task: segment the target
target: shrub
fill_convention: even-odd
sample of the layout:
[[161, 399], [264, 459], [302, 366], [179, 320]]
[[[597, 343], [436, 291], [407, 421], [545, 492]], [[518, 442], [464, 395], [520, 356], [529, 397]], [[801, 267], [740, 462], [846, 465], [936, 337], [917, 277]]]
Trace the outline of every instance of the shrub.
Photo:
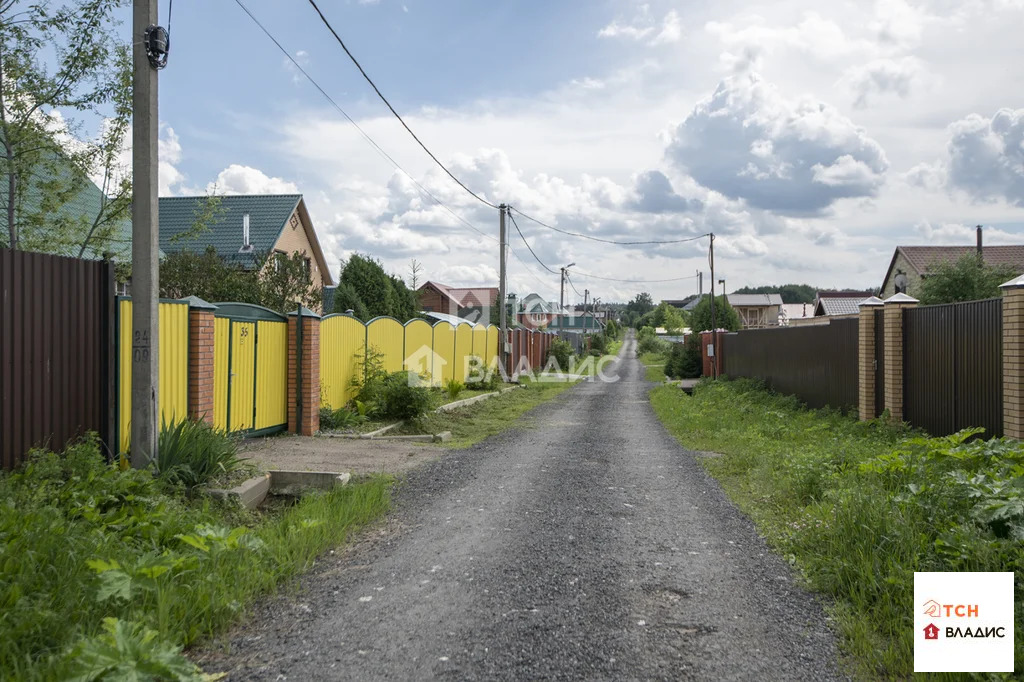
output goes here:
[[184, 419], [174, 424], [163, 423], [158, 438], [158, 456], [154, 465], [157, 476], [169, 483], [191, 489], [204, 484], [217, 477], [235, 471], [243, 465], [243, 460], [237, 456], [237, 441], [224, 430], [215, 428], [203, 421]]
[[590, 345], [591, 351], [598, 351], [599, 355], [604, 355], [607, 351], [607, 339], [604, 334], [591, 334], [590, 341]]
[[643, 327], [638, 334], [638, 354], [651, 353], [666, 353], [668, 349], [667, 343], [657, 338], [654, 329], [650, 327]]
[[672, 343], [670, 352], [667, 359], [665, 367], [665, 375], [671, 378], [684, 378], [685, 352], [685, 346], [681, 343]]
[[413, 419], [426, 413], [432, 405], [431, 395], [428, 388], [416, 380], [418, 378], [414, 373], [406, 371], [399, 371], [386, 376], [382, 383], [382, 387], [377, 401], [374, 416], [392, 419]]
[[327, 407], [322, 407], [320, 411], [320, 431], [338, 430], [351, 428], [365, 421], [365, 417], [357, 412], [344, 407], [334, 410]]
[[567, 371], [574, 353], [573, 346], [568, 342], [557, 338], [552, 340], [551, 346], [549, 347], [545, 361], [545, 365], [552, 357], [562, 371]]
[[687, 337], [682, 345], [681, 358], [678, 365], [679, 375], [682, 378], [699, 378], [703, 374], [700, 334], [694, 333]]
[[465, 387], [464, 384], [456, 379], [453, 378], [444, 383], [444, 388], [450, 400], [455, 400]]

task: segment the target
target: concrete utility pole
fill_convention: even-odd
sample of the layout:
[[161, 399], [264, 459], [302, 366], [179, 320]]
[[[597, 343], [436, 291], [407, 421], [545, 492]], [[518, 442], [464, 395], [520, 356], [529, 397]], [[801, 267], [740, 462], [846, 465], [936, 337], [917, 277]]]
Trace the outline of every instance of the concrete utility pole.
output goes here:
[[158, 284], [158, 71], [150, 60], [150, 28], [158, 25], [157, 0], [133, 0], [133, 120], [132, 289], [133, 310], [132, 318], [131, 447], [131, 465], [136, 468], [147, 467], [157, 456], [159, 367]]
[[558, 313], [560, 317], [564, 309], [564, 286], [566, 279], [568, 268], [573, 267], [576, 263], [574, 262], [560, 268], [561, 273], [560, 290], [560, 305]]
[[698, 298], [703, 296], [703, 273], [699, 270], [697, 271], [698, 285], [699, 286], [698, 293]]
[[711, 279], [711, 288], [710, 292], [711, 300], [711, 320], [712, 332], [709, 356], [712, 356], [711, 366], [712, 378], [717, 378], [717, 358], [716, 339], [717, 335], [716, 331], [717, 327], [716, 321], [715, 300], [715, 294], [714, 287], [715, 283], [714, 268], [714, 252], [713, 248], [715, 235], [711, 232], [710, 236], [709, 259]]
[[499, 315], [500, 339], [498, 354], [501, 367], [505, 367], [507, 332], [506, 268], [506, 213], [508, 209], [505, 204], [500, 204], [499, 209], [500, 220], [499, 227], [500, 248], [499, 265], [500, 270], [498, 300], [500, 307]]
[[586, 326], [585, 322], [587, 314], [588, 308], [587, 304], [589, 295], [589, 290], [585, 288], [584, 295], [584, 305], [583, 314], [584, 330], [586, 330]]

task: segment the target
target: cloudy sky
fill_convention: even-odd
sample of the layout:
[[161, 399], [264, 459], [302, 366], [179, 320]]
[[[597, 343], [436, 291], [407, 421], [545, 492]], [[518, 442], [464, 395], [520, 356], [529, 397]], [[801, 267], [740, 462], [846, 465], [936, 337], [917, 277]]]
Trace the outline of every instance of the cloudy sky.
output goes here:
[[[321, 7], [358, 59], [416, 133], [464, 183], [493, 203], [504, 202], [561, 229], [621, 241], [668, 240], [715, 233], [716, 274], [728, 287], [794, 282], [826, 287], [878, 287], [896, 244], [973, 244], [975, 223], [986, 225], [986, 243], [1022, 243], [1024, 233], [1024, 70], [1019, 28], [1024, 24], [1024, 0], [932, 0], [719, 2], [363, 0], [320, 0]], [[302, 192], [335, 274], [341, 260], [356, 251], [375, 256], [397, 274], [407, 275], [410, 258], [422, 261], [425, 277], [454, 285], [496, 285], [498, 216], [448, 179], [390, 115], [306, 2], [243, 0], [289, 52], [403, 171], [397, 169], [299, 73], [232, 0], [180, 4], [173, 12], [171, 62], [161, 76], [161, 195]], [[615, 246], [558, 234], [519, 216], [517, 223], [539, 259], [553, 269], [575, 260], [574, 286], [613, 302], [647, 289], [658, 300], [696, 293], [695, 272], [707, 269], [707, 238], [673, 245]], [[509, 289], [558, 298], [558, 277], [543, 270], [510, 225]], [[643, 280], [690, 279], [646, 284], [607, 281], [588, 276]]]

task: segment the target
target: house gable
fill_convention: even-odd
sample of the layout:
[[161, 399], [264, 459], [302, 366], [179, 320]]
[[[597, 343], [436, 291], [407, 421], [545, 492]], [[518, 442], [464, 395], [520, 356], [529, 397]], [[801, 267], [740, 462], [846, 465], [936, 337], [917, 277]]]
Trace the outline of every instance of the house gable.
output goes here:
[[333, 284], [330, 271], [303, 199], [300, 198], [298, 203], [288, 219], [282, 227], [272, 249], [289, 255], [298, 252], [310, 258], [312, 263], [312, 275], [314, 286], [328, 286]]

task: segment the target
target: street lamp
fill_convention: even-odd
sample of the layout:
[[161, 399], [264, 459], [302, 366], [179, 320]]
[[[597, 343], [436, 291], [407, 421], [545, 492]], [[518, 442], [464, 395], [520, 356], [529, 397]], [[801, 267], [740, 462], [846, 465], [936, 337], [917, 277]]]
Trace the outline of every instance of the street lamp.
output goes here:
[[577, 263], [573, 262], [560, 268], [561, 272], [560, 295], [560, 302], [559, 315], [561, 315], [564, 308], [564, 286], [566, 278], [566, 273], [568, 269], [576, 265]]
[[722, 296], [726, 295], [725, 283], [725, 279], [719, 279], [718, 282], [722, 287]]

